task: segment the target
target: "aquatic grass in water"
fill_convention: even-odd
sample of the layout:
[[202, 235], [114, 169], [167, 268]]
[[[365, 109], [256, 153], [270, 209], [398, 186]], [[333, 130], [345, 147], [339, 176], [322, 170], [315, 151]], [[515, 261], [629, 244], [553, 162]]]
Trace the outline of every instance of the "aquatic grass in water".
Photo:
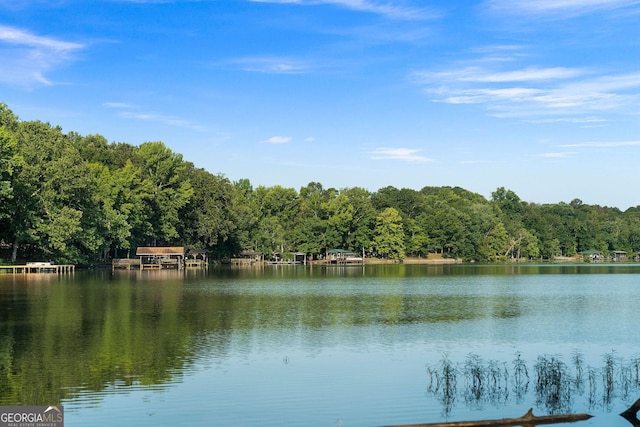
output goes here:
[[604, 391], [603, 396], [603, 400], [606, 404], [610, 404], [612, 398], [614, 394], [615, 378], [615, 372], [618, 365], [615, 358], [613, 351], [612, 353], [608, 353], [603, 356], [604, 364], [602, 371], [603, 387]]
[[536, 374], [536, 404], [547, 409], [550, 413], [569, 412], [571, 405], [571, 400], [574, 383], [568, 372], [568, 366], [557, 356], [539, 356], [534, 367]]
[[529, 375], [528, 370], [526, 364], [522, 358], [520, 352], [516, 352], [516, 358], [513, 362], [513, 367], [514, 371], [513, 378], [513, 391], [515, 395], [517, 403], [521, 403], [524, 396], [527, 393], [529, 385]]
[[481, 407], [483, 402], [498, 403], [508, 398], [509, 394], [508, 388], [509, 374], [506, 364], [495, 360], [491, 360], [485, 363], [480, 356], [473, 354], [469, 354], [464, 365], [463, 372], [466, 386], [464, 396], [466, 403]]
[[430, 381], [428, 389], [430, 393], [438, 396], [443, 408], [443, 416], [449, 416], [457, 395], [457, 374], [456, 369], [452, 362], [444, 355], [441, 360], [439, 366], [434, 369], [427, 367], [427, 371], [430, 377]]
[[[576, 351], [570, 355], [570, 364], [565, 363], [560, 355], [546, 355], [538, 356], [533, 366], [535, 405], [551, 414], [566, 413], [572, 412], [573, 399], [578, 396], [585, 396], [590, 408], [600, 405], [608, 407], [617, 396], [627, 399], [640, 391], [640, 355], [628, 361], [618, 358], [614, 352], [603, 355], [603, 367], [597, 368], [585, 365], [584, 358], [580, 352]], [[462, 366], [455, 365], [446, 355], [435, 367], [426, 367], [430, 380], [427, 392], [437, 397], [442, 404], [444, 415], [450, 414], [459, 392], [468, 408], [481, 409], [484, 404], [502, 405], [507, 404], [513, 395], [517, 403], [521, 403], [528, 396], [530, 380], [529, 369], [521, 353], [517, 352], [511, 364], [495, 360], [485, 361], [477, 354], [468, 354]], [[463, 379], [464, 387], [459, 390], [457, 386], [459, 374]]]
[[575, 376], [575, 387], [578, 392], [582, 392], [584, 389], [584, 358], [582, 354], [578, 351], [574, 351], [571, 355], [571, 360], [573, 364]]

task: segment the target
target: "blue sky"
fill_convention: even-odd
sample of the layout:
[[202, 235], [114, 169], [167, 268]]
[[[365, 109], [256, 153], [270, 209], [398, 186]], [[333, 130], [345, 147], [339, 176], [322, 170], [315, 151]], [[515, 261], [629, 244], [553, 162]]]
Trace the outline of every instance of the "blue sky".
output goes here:
[[335, 188], [361, 186], [373, 191], [383, 187], [459, 186], [488, 197], [501, 185], [516, 192], [525, 202], [554, 203], [578, 198], [587, 203], [625, 208], [640, 205], [637, 185], [640, 156], [640, 0], [484, 0], [470, 1], [381, 0], [0, 0], [0, 98], [23, 120], [41, 120], [84, 135], [99, 133], [111, 141], [136, 144], [160, 140], [197, 166], [235, 181], [246, 177], [255, 185], [280, 185], [297, 189], [314, 180]]

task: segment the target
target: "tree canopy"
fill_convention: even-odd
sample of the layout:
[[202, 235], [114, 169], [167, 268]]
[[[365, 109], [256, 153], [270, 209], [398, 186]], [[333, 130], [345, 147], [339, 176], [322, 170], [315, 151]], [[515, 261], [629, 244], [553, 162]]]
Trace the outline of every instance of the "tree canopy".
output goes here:
[[501, 187], [493, 192], [490, 199], [461, 188], [426, 186], [419, 190], [389, 186], [373, 191], [358, 187], [326, 188], [318, 181], [299, 188], [255, 186], [246, 178], [233, 183], [226, 176], [199, 169], [159, 141], [149, 142], [136, 146], [125, 143], [110, 143], [101, 135], [83, 136], [40, 121], [20, 121], [4, 103], [0, 105], [0, 257], [8, 259], [48, 259], [60, 262], [88, 265], [126, 256], [140, 245], [176, 245], [208, 250], [214, 258], [227, 258], [246, 250], [265, 252], [267, 257], [300, 251], [316, 257], [336, 248], [397, 260], [410, 256], [426, 256], [430, 253], [471, 261], [487, 262], [572, 256], [582, 251], [625, 251], [631, 255], [640, 250], [640, 206], [626, 210], [586, 204], [576, 198], [569, 203], [539, 204], [522, 201], [512, 190]]

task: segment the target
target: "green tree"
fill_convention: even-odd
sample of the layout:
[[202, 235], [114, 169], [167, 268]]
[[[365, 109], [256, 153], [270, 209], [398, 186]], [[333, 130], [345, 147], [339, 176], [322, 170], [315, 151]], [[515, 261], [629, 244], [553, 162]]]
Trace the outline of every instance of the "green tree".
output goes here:
[[257, 211], [258, 220], [252, 234], [252, 240], [256, 248], [260, 251], [274, 255], [278, 253], [282, 254], [292, 250], [294, 235], [293, 224], [298, 212], [298, 195], [296, 190], [292, 188], [286, 188], [278, 185], [271, 187], [260, 186], [254, 190], [253, 199], [254, 206]]
[[253, 238], [259, 219], [259, 214], [256, 201], [255, 192], [251, 183], [248, 179], [242, 179], [232, 183], [232, 197], [234, 210], [236, 230], [230, 237], [226, 245], [229, 256], [238, 254], [244, 249], [258, 250], [256, 243]]
[[331, 198], [322, 205], [324, 211], [327, 212], [327, 235], [326, 239], [329, 246], [333, 248], [346, 248], [348, 244], [348, 239], [353, 221], [354, 208], [347, 196], [343, 194], [337, 194], [336, 197]]
[[427, 254], [429, 249], [430, 240], [418, 221], [414, 219], [408, 219], [405, 226], [407, 243], [406, 246], [408, 253], [418, 256], [422, 256]]
[[498, 223], [486, 233], [478, 249], [479, 260], [491, 262], [506, 260], [509, 246], [509, 238], [506, 229], [502, 223]]
[[144, 194], [140, 177], [142, 171], [129, 160], [123, 167], [110, 169], [105, 164], [93, 162], [90, 166], [98, 184], [93, 196], [96, 204], [100, 207], [100, 218], [96, 219], [101, 233], [104, 238], [102, 249], [102, 261], [107, 261], [110, 255], [115, 258], [126, 256], [122, 250], [127, 250], [126, 255], [130, 255], [132, 240], [136, 240], [132, 230], [141, 228], [146, 222], [144, 215], [146, 209], [144, 199]]
[[377, 217], [375, 226], [373, 243], [378, 253], [384, 257], [396, 260], [401, 260], [405, 258], [405, 254], [404, 233], [402, 223], [402, 219], [398, 211], [394, 208], [385, 208]]
[[22, 157], [17, 154], [17, 143], [14, 133], [6, 127], [0, 127], [0, 220], [10, 215], [10, 212], [6, 211], [7, 204], [7, 200], [11, 198], [13, 193], [12, 177], [13, 177], [15, 168], [21, 166], [23, 162]]
[[538, 246], [538, 241], [537, 237], [524, 228], [519, 228], [516, 233], [510, 234], [508, 236], [508, 244], [505, 256], [507, 258], [518, 260], [522, 258], [536, 258], [540, 255], [540, 250]]
[[18, 147], [16, 133], [18, 126], [18, 119], [8, 107], [4, 104], [0, 103], [0, 241], [13, 241], [13, 236], [11, 232], [13, 209], [14, 207], [11, 201], [14, 196], [14, 180], [18, 177], [14, 172], [22, 166], [24, 162], [23, 158], [18, 152]]
[[236, 224], [235, 203], [232, 183], [222, 175], [214, 175], [202, 169], [194, 169], [189, 170], [188, 178], [193, 188], [194, 192], [191, 202], [183, 207], [180, 215], [181, 221], [180, 234], [186, 243], [196, 248], [207, 249], [220, 257], [233, 255], [234, 248], [228, 245], [237, 228]]
[[492, 192], [492, 199], [499, 207], [509, 221], [519, 223], [521, 220], [521, 216], [523, 209], [523, 203], [517, 195], [512, 190], [507, 190], [503, 187], [499, 187], [495, 192]]
[[146, 208], [145, 215], [146, 219], [142, 229], [138, 230], [148, 243], [155, 245], [159, 242], [164, 244], [179, 241], [180, 237], [176, 226], [181, 220], [179, 213], [182, 208], [188, 204], [193, 194], [193, 189], [188, 178], [188, 170], [194, 166], [183, 161], [182, 155], [173, 152], [161, 142], [148, 142], [141, 145], [137, 152], [142, 166], [143, 188], [145, 195]]
[[327, 214], [323, 206], [324, 206], [330, 193], [325, 191], [321, 183], [317, 182], [311, 182], [306, 186], [301, 188], [299, 192], [298, 201], [298, 215], [294, 218], [295, 224], [293, 237], [297, 250], [309, 254], [318, 254], [324, 252], [327, 248], [327, 230], [328, 226], [327, 221]]
[[419, 215], [416, 220], [428, 238], [430, 243], [436, 251], [446, 256], [457, 257], [468, 257], [472, 259], [473, 255], [466, 252], [475, 252], [466, 248], [472, 230], [466, 226], [470, 223], [470, 212], [468, 207], [463, 207], [464, 201], [454, 192], [448, 188], [444, 188], [437, 192], [426, 195], [424, 212]]
[[349, 202], [352, 207], [351, 221], [348, 234], [345, 243], [347, 248], [357, 253], [371, 247], [372, 243], [374, 226], [377, 213], [373, 206], [371, 198], [371, 193], [366, 189], [359, 187], [353, 187], [341, 190], [341, 194], [348, 198]]
[[17, 132], [18, 149], [25, 162], [17, 169], [11, 208], [14, 213], [8, 227], [13, 237], [13, 259], [17, 256], [18, 246], [23, 245], [32, 245], [38, 248], [39, 257], [46, 257], [61, 262], [86, 263], [102, 244], [102, 237], [97, 231], [96, 222], [99, 215], [93, 197], [96, 191], [96, 182], [87, 163], [83, 161], [78, 152], [59, 128], [40, 122], [20, 122]]

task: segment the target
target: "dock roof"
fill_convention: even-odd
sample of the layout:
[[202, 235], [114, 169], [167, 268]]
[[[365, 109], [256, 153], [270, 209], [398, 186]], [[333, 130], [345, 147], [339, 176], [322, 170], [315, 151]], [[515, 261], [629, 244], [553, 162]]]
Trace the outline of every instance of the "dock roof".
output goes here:
[[184, 256], [187, 248], [185, 247], [138, 247], [136, 251], [136, 256], [166, 255], [175, 255]]

